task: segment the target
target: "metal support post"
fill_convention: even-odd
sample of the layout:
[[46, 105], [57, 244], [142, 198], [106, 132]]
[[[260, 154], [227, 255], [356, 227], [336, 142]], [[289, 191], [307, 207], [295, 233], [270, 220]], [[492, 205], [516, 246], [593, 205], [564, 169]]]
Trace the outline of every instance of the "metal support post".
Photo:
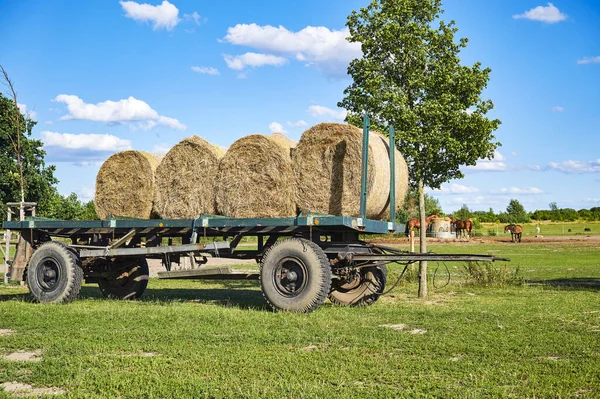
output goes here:
[[364, 116], [363, 135], [362, 164], [361, 186], [360, 207], [360, 212], [361, 218], [366, 219], [367, 199], [367, 191], [368, 157], [369, 133], [369, 129], [370, 123], [369, 117], [365, 112]]
[[389, 126], [389, 142], [390, 174], [390, 222], [395, 222], [396, 216], [396, 195], [395, 191], [396, 187], [395, 180], [395, 132], [393, 126]]

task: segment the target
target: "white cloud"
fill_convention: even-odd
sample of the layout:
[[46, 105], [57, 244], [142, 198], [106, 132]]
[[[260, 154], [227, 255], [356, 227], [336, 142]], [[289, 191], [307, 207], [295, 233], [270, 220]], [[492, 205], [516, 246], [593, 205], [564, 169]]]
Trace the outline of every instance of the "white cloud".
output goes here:
[[562, 112], [564, 111], [564, 107], [560, 106], [556, 106], [552, 108], [552, 111], [555, 112]]
[[125, 16], [134, 20], [144, 22], [153, 22], [153, 30], [164, 29], [170, 31], [181, 21], [178, 16], [180, 10], [168, 1], [164, 0], [161, 5], [154, 6], [149, 4], [140, 4], [133, 1], [119, 1], [125, 12]]
[[287, 121], [287, 125], [291, 127], [297, 128], [301, 127], [305, 127], [309, 124], [305, 121], [303, 120], [299, 120], [295, 122]]
[[59, 133], [48, 131], [42, 131], [41, 137], [45, 147], [59, 147], [63, 149], [74, 150], [84, 150], [111, 152], [121, 151], [131, 149], [131, 141], [123, 139], [113, 135], [105, 134], [79, 134]]
[[600, 159], [596, 159], [588, 162], [569, 160], [557, 163], [558, 162], [553, 162], [549, 163], [549, 168], [556, 170], [569, 174], [594, 173], [600, 173]]
[[495, 150], [493, 158], [491, 160], [485, 159], [478, 161], [476, 165], [472, 166], [467, 166], [467, 169], [471, 170], [486, 171], [503, 171], [508, 169], [508, 168], [505, 162], [506, 158], [497, 150]]
[[323, 26], [314, 27], [308, 26], [297, 32], [292, 32], [282, 26], [276, 27], [269, 25], [262, 26], [254, 24], [240, 24], [228, 28], [227, 33], [224, 40], [232, 44], [250, 47], [291, 57], [308, 65], [315, 65], [330, 74], [345, 74], [348, 63], [353, 59], [361, 56], [361, 48], [360, 43], [350, 43], [346, 39], [349, 35], [348, 29], [332, 30]]
[[17, 103], [18, 108], [21, 113], [24, 114], [33, 120], [37, 120], [37, 114], [36, 112], [32, 110], [28, 110], [27, 105], [25, 104]]
[[472, 196], [468, 197], [454, 197], [451, 201], [456, 204], [479, 205], [486, 202], [486, 200], [484, 196]]
[[518, 153], [513, 151], [511, 154], [513, 157], [518, 157]]
[[581, 65], [585, 64], [600, 63], [600, 56], [596, 56], [594, 57], [584, 57], [584, 58], [577, 61], [577, 63]]
[[94, 104], [88, 104], [78, 97], [74, 95], [59, 94], [55, 99], [55, 101], [67, 104], [69, 114], [60, 118], [64, 120], [74, 119], [95, 121], [109, 123], [142, 122], [146, 124], [139, 128], [150, 129], [157, 125], [161, 125], [173, 128], [179, 130], [185, 130], [186, 126], [182, 124], [176, 119], [160, 115], [145, 102], [141, 100], [131, 97], [117, 101], [107, 101]]
[[259, 67], [267, 65], [279, 67], [288, 62], [285, 58], [273, 55], [249, 52], [244, 54], [235, 56], [229, 55], [224, 55], [225, 62], [230, 69], [237, 70], [242, 70], [249, 66], [250, 67]]
[[166, 154], [171, 148], [168, 144], [164, 143], [160, 143], [155, 145], [154, 145], [152, 149], [152, 153], [162, 154]]
[[273, 123], [269, 124], [269, 130], [273, 133], [286, 133], [285, 129], [283, 127], [280, 123], [276, 122], [271, 122]]
[[492, 194], [509, 195], [535, 195], [544, 194], [544, 191], [538, 188], [534, 187], [527, 187], [523, 188], [513, 187], [508, 188], [502, 188], [497, 191], [491, 191]]
[[219, 75], [220, 73], [216, 68], [212, 67], [208, 67], [192, 66], [191, 69], [193, 71], [202, 74], [215, 75]]
[[81, 187], [76, 193], [79, 199], [80, 200], [84, 202], [88, 202], [93, 199], [94, 199], [95, 193], [95, 192], [94, 188], [86, 187]]
[[446, 194], [450, 195], [475, 193], [480, 191], [477, 187], [467, 186], [455, 183], [450, 184], [434, 190], [428, 189], [426, 191], [436, 194]]
[[197, 26], [201, 24], [201, 19], [200, 15], [196, 12], [191, 13], [193, 14], [184, 14], [184, 18], [187, 20], [193, 20]]
[[335, 110], [333, 109], [318, 105], [310, 105], [307, 111], [311, 116], [318, 118], [323, 118], [323, 117], [340, 120], [344, 120], [347, 114], [347, 111], [342, 109]]
[[44, 124], [47, 125], [53, 125], [54, 122], [52, 121], [45, 121]]
[[551, 3], [548, 3], [547, 6], [539, 6], [531, 9], [522, 14], [514, 15], [513, 16], [514, 19], [525, 19], [544, 22], [550, 24], [559, 22], [565, 20], [567, 17], [567, 15], [560, 12], [560, 10]]

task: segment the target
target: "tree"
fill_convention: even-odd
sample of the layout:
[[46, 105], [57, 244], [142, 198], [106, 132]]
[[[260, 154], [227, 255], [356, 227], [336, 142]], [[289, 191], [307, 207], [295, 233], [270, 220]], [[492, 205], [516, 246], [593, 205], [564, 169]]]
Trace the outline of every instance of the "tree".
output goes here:
[[511, 199], [507, 207], [506, 212], [508, 216], [508, 223], [525, 223], [529, 222], [529, 217], [523, 206], [519, 201], [515, 199]]
[[2, 214], [6, 213], [5, 202], [19, 202], [24, 199], [33, 202], [38, 202], [38, 209], [41, 214], [48, 208], [54, 184], [58, 182], [54, 176], [55, 166], [46, 166], [44, 160], [45, 152], [41, 141], [30, 138], [35, 122], [25, 115], [21, 114], [13, 99], [8, 98], [0, 93], [0, 210]]
[[[354, 82], [344, 90], [344, 99], [337, 105], [348, 110], [347, 121], [359, 126], [363, 110], [371, 117], [374, 126], [382, 131], [391, 124], [396, 130], [396, 143], [409, 165], [411, 185], [418, 190], [421, 224], [425, 224], [425, 202], [424, 187], [438, 188], [447, 180], [464, 177], [459, 166], [475, 164], [478, 159], [491, 158], [499, 143], [495, 142], [492, 133], [500, 125], [500, 121], [488, 119], [486, 115], [493, 107], [493, 103], [480, 97], [489, 80], [490, 68], [482, 69], [480, 62], [470, 66], [460, 65], [459, 52], [468, 45], [465, 37], [455, 42], [456, 27], [454, 21], [447, 23], [439, 19], [442, 13], [441, 0], [373, 0], [370, 5], [350, 14], [347, 23], [350, 33], [349, 41], [361, 43], [362, 57], [351, 62], [348, 71]], [[426, 262], [420, 262], [419, 297], [427, 297]], [[426, 252], [425, 228], [420, 230], [420, 251]]]
[[98, 219], [97, 215], [96, 215], [93, 201], [83, 203], [80, 201], [75, 193], [65, 196], [60, 195], [56, 189], [53, 189], [49, 204], [43, 216], [55, 219], [68, 220], [91, 220]]
[[463, 205], [460, 210], [453, 213], [453, 217], [456, 219], [463, 220], [467, 220], [471, 218], [472, 216], [472, 212], [471, 212], [466, 204], [463, 204]]
[[[419, 194], [417, 190], [410, 188], [402, 207], [398, 209], [398, 216], [397, 218], [398, 222], [403, 223], [412, 218], [417, 218], [419, 215]], [[426, 215], [431, 215], [435, 214], [439, 216], [444, 216], [439, 200], [428, 194], [424, 194], [425, 211]]]

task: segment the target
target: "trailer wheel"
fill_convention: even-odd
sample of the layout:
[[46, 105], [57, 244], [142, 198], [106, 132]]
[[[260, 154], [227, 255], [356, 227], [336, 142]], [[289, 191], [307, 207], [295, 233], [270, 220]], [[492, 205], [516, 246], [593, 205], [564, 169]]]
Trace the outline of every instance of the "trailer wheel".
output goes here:
[[324, 302], [330, 290], [331, 284], [331, 269], [327, 258], [321, 248], [311, 241], [300, 238], [292, 238], [277, 243], [270, 247], [264, 254], [260, 268], [260, 281], [263, 294], [271, 309], [295, 312], [310, 312], [314, 310]]
[[384, 291], [386, 283], [386, 265], [377, 265], [379, 266], [365, 267], [358, 270], [355, 280], [342, 282], [338, 280], [332, 283], [332, 289], [328, 297], [332, 303], [345, 306], [367, 306], [373, 304], [380, 296]]
[[109, 271], [106, 277], [98, 277], [98, 284], [101, 292], [104, 297], [114, 299], [137, 299], [141, 297], [147, 287], [149, 276], [149, 268], [146, 258], [117, 258], [110, 263]]
[[26, 280], [28, 284], [31, 296], [35, 301], [43, 303], [65, 303], [73, 301], [78, 295], [81, 287], [83, 276], [83, 272], [80, 265], [80, 260], [76, 252], [70, 249], [63, 242], [50, 241], [41, 245], [35, 250], [30, 259], [27, 269]]

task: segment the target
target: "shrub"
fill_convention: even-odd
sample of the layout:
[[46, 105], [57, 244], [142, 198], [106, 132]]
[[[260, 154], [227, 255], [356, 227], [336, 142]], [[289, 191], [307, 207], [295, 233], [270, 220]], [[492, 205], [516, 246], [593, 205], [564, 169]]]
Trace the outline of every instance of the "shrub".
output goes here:
[[492, 262], [467, 262], [461, 270], [466, 278], [466, 283], [474, 285], [489, 286], [522, 285], [523, 279], [519, 274], [519, 267], [513, 270], [507, 267], [503, 261], [497, 265]]
[[488, 236], [497, 236], [497, 233], [495, 229], [489, 229], [488, 232]]

